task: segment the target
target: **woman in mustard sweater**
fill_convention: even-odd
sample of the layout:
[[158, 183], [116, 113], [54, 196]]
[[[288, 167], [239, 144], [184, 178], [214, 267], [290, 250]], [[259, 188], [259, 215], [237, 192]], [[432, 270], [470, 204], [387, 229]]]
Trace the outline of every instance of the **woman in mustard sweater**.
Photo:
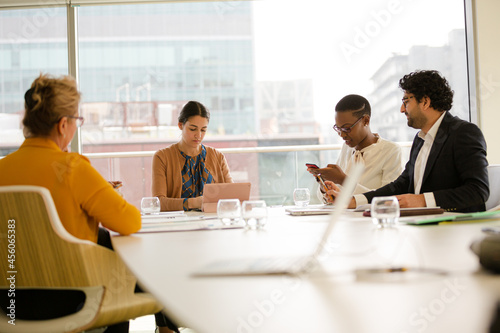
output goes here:
[[[98, 243], [107, 247], [112, 247], [107, 230], [99, 227], [99, 223], [105, 227], [121, 234], [128, 235], [141, 229], [141, 219], [139, 210], [123, 199], [113, 188], [90, 164], [88, 159], [79, 154], [65, 152], [77, 129], [84, 123], [84, 118], [78, 115], [78, 108], [80, 97], [75, 80], [69, 77], [54, 78], [47, 75], [40, 75], [33, 83], [25, 95], [25, 114], [23, 120], [25, 140], [19, 149], [0, 160], [0, 185], [33, 185], [45, 187], [50, 191], [62, 224], [70, 234], [78, 238]], [[125, 322], [109, 326], [105, 332], [128, 332], [129, 323]], [[43, 312], [50, 316], [50, 310]], [[34, 309], [38, 314], [39, 309]]]
[[210, 113], [201, 103], [194, 101], [189, 101], [182, 109], [178, 118], [178, 126], [182, 133], [181, 141], [156, 152], [153, 158], [152, 169], [152, 195], [158, 197], [161, 203], [161, 211], [167, 211], [201, 209], [204, 184], [213, 183], [228, 183], [233, 182], [225, 156], [216, 149], [202, 145], [202, 142], [208, 128]]

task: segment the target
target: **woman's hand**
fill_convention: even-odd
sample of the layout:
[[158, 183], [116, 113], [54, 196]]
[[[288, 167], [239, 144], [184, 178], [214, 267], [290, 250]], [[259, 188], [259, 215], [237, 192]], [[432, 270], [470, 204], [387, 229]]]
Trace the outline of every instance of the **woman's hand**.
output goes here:
[[199, 196], [194, 198], [189, 198], [188, 201], [188, 208], [191, 209], [201, 209], [202, 207], [203, 200], [203, 196]]
[[119, 188], [123, 185], [122, 182], [123, 181], [108, 181], [108, 183], [110, 183], [114, 189], [118, 189]]
[[338, 184], [342, 184], [346, 177], [346, 175], [338, 165], [334, 164], [328, 164], [327, 167], [323, 168], [309, 168], [306, 170], [313, 174], [321, 174], [321, 175], [325, 181], [326, 180], [334, 182]]
[[[326, 180], [325, 182], [324, 180], [326, 187], [327, 185], [328, 190], [324, 195], [325, 199], [330, 203], [333, 203], [335, 198], [340, 194], [341, 189], [334, 182]], [[347, 208], [351, 209], [356, 208], [356, 201], [354, 197], [353, 196]]]
[[328, 180], [325, 180], [324, 182], [327, 188], [327, 192], [325, 194], [324, 192], [324, 197], [329, 203], [333, 203], [336, 197], [340, 192], [340, 188], [333, 182]]

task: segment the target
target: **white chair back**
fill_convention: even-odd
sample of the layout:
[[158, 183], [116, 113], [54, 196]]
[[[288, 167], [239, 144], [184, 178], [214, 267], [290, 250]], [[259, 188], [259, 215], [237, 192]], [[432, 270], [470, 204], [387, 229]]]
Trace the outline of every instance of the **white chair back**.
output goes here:
[[490, 194], [488, 199], [486, 202], [486, 210], [489, 210], [498, 206], [500, 206], [500, 163], [495, 165], [489, 165], [488, 168], [489, 184]]

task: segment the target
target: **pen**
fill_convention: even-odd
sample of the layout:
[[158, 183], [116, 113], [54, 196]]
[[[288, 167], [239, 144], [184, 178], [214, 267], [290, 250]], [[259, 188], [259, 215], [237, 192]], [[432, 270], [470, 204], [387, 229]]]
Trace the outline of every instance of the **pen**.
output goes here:
[[386, 268], [362, 269], [357, 272], [364, 273], [373, 273], [377, 274], [382, 273], [399, 273], [414, 272], [425, 273], [432, 274], [445, 275], [448, 273], [445, 271], [440, 269], [424, 268], [419, 268], [399, 267], [390, 267]]
[[500, 235], [500, 227], [496, 226], [498, 227], [486, 227], [482, 228], [482, 231], [485, 233], [495, 235]]
[[409, 271], [409, 268], [403, 267], [390, 267], [388, 268], [381, 268], [363, 269], [359, 270], [359, 272], [364, 273], [392, 273], [405, 272]]

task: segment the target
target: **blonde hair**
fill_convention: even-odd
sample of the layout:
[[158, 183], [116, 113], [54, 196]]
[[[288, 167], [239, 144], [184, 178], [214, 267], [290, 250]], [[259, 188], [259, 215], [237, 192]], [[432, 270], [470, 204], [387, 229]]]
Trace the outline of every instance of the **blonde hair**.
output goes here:
[[80, 100], [80, 94], [77, 88], [76, 80], [69, 76], [64, 76], [56, 78], [46, 74], [40, 74], [40, 76], [33, 81], [31, 88], [27, 90], [24, 97], [25, 101], [25, 114], [23, 120], [23, 124], [25, 128], [25, 135], [30, 136], [48, 136], [56, 123], [64, 116], [73, 116], [77, 111]]

